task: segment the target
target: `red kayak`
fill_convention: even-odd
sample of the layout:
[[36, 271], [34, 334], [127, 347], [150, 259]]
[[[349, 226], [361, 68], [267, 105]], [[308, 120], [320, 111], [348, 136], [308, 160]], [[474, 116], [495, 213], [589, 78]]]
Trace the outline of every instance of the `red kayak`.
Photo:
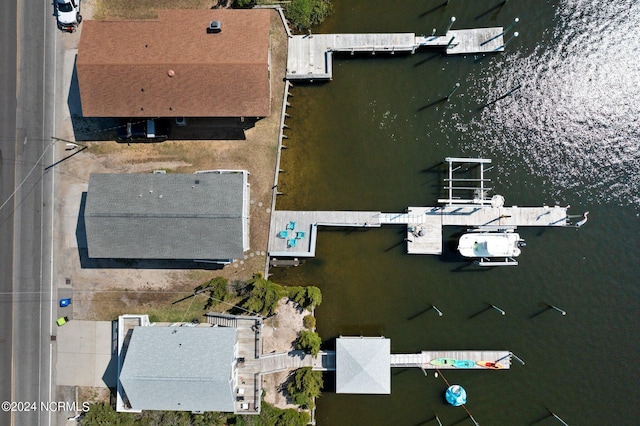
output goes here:
[[484, 368], [493, 369], [500, 369], [505, 368], [500, 364], [495, 362], [487, 361], [477, 361], [476, 364]]

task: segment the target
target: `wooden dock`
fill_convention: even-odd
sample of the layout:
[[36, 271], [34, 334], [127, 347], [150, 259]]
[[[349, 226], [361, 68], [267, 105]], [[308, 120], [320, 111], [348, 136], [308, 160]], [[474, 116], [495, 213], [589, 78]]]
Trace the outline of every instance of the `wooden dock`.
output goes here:
[[365, 52], [373, 55], [380, 53], [393, 55], [398, 52], [413, 53], [422, 48], [437, 48], [444, 49], [444, 53], [449, 54], [490, 53], [504, 51], [503, 28], [499, 27], [473, 29], [449, 30], [445, 35], [417, 36], [413, 33], [314, 34], [291, 36], [288, 40], [288, 49], [286, 79], [291, 80], [330, 80], [332, 76], [332, 70], [333, 52], [339, 52], [353, 54]]
[[[430, 363], [430, 361], [442, 358], [446, 358], [463, 361], [471, 361], [476, 362], [481, 361], [498, 362], [502, 367], [502, 369], [509, 369], [511, 364], [511, 353], [508, 351], [484, 350], [477, 351], [465, 350], [457, 350], [453, 351], [424, 351], [414, 354], [390, 354], [390, 366], [403, 368], [410, 367], [417, 367], [424, 370], [429, 369], [462, 369], [449, 365], [437, 366]], [[489, 370], [477, 364], [474, 366], [466, 369], [476, 369]]]
[[315, 357], [302, 351], [292, 351], [290, 352], [284, 352], [261, 355], [259, 360], [260, 374], [269, 374], [306, 367], [310, 367], [314, 370], [321, 371], [335, 371], [335, 351], [321, 351]]
[[[494, 207], [486, 205], [470, 206], [454, 206], [437, 207], [409, 207], [405, 213], [387, 213], [368, 211], [276, 211], [272, 212], [272, 224], [269, 239], [269, 257], [315, 257], [315, 248], [319, 226], [358, 227], [362, 228], [377, 227], [384, 225], [399, 225], [406, 226], [407, 253], [412, 254], [426, 254], [437, 255], [442, 254], [442, 226], [457, 226], [490, 230], [511, 229], [520, 226], [543, 227], [563, 227], [567, 225], [567, 207], [556, 206], [528, 207]], [[280, 232], [285, 231], [289, 222], [295, 222], [295, 229], [288, 232], [285, 238], [280, 237]], [[302, 230], [304, 237], [296, 240], [295, 247], [290, 247], [289, 240]]]

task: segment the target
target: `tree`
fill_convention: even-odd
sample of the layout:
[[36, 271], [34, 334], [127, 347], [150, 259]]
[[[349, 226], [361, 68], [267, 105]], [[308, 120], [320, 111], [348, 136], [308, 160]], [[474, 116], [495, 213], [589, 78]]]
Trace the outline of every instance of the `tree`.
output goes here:
[[307, 286], [303, 287], [299, 286], [292, 287], [288, 287], [288, 297], [293, 301], [299, 305], [304, 309], [312, 309], [319, 305], [322, 301], [322, 295], [321, 291], [318, 287], [312, 286]]
[[292, 401], [303, 408], [308, 408], [310, 409], [314, 407], [313, 399], [320, 396], [323, 385], [322, 373], [319, 371], [313, 371], [309, 366], [295, 370], [287, 387], [287, 390]]
[[301, 330], [295, 344], [296, 349], [303, 350], [311, 355], [316, 356], [319, 352], [322, 341], [318, 333], [311, 331]]
[[243, 306], [250, 311], [258, 313], [263, 316], [269, 316], [274, 314], [277, 307], [278, 301], [286, 295], [286, 293], [283, 287], [259, 276], [258, 276], [249, 281], [252, 287], [248, 297]]
[[203, 285], [198, 287], [195, 291], [207, 289], [210, 296], [204, 308], [207, 309], [218, 304], [222, 301], [226, 301], [233, 297], [228, 288], [228, 280], [223, 277], [216, 277]]
[[101, 403], [91, 405], [88, 412], [84, 416], [80, 422], [81, 425], [86, 426], [100, 426], [104, 425], [125, 426], [133, 426], [137, 424], [137, 416], [130, 413], [117, 413], [109, 404]]
[[293, 0], [284, 7], [285, 14], [291, 25], [300, 31], [306, 31], [312, 27], [318, 25], [323, 22], [325, 18], [331, 14], [332, 10], [332, 6], [330, 0]]

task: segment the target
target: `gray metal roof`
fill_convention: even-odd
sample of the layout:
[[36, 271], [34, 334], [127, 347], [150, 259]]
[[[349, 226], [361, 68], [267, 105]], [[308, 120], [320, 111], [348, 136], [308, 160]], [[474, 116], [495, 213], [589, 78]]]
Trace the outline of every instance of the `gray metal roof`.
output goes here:
[[89, 258], [168, 259], [185, 259], [224, 260], [241, 258], [249, 245], [244, 243], [244, 233], [248, 233], [246, 174], [240, 173], [172, 174], [91, 174], [84, 213]]
[[376, 337], [341, 337], [336, 340], [336, 393], [369, 394], [391, 394], [390, 373], [390, 339]]
[[120, 381], [133, 409], [148, 410], [218, 411], [227, 412], [234, 412], [234, 392], [232, 378], [232, 365], [234, 358], [234, 346], [236, 342], [236, 329], [224, 327], [134, 327], [120, 375]]

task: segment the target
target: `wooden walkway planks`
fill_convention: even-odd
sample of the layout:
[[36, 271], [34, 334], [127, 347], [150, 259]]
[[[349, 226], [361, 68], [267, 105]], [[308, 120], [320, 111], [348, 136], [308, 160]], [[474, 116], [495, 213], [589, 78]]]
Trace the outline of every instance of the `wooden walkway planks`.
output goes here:
[[503, 27], [492, 27], [490, 28], [467, 29], [459, 30], [450, 30], [446, 35], [448, 43], [453, 37], [454, 39], [451, 45], [446, 51], [447, 54], [462, 54], [504, 52]]
[[259, 363], [260, 374], [269, 374], [283, 371], [292, 370], [305, 367], [310, 367], [315, 370], [322, 371], [331, 371], [335, 370], [335, 351], [321, 351], [315, 357], [302, 351], [291, 351], [264, 355], [260, 356]]
[[434, 47], [444, 49], [446, 54], [489, 53], [504, 51], [503, 28], [499, 27], [473, 29], [451, 30], [442, 36], [417, 36], [413, 33], [370, 33], [348, 34], [315, 34], [291, 36], [288, 40], [288, 48], [286, 78], [290, 80], [328, 80], [332, 78], [332, 59], [333, 52], [349, 52], [353, 54], [358, 52], [381, 53], [409, 52], [414, 53], [419, 48], [425, 48]]
[[[526, 207], [456, 206], [440, 207], [409, 207], [406, 213], [387, 213], [368, 211], [273, 211], [271, 232], [269, 238], [269, 257], [314, 257], [318, 230], [318, 226], [367, 227], [378, 227], [382, 225], [407, 225], [406, 241], [408, 254], [442, 254], [442, 226], [456, 226], [473, 228], [484, 227], [489, 229], [504, 228], [514, 228], [520, 226], [563, 227], [567, 225], [567, 207], [556, 206]], [[296, 223], [295, 230], [288, 232], [284, 239], [279, 236], [280, 232], [286, 230], [287, 224], [292, 221]], [[295, 247], [289, 247], [289, 240], [296, 235], [298, 231], [304, 232], [304, 237], [296, 240]]]
[[[511, 353], [508, 351], [492, 350], [452, 350], [448, 351], [423, 351], [417, 354], [391, 354], [390, 367], [418, 367], [424, 369], [463, 369], [448, 365], [442, 366], [436, 366], [430, 363], [431, 360], [435, 360], [440, 358], [444, 358], [477, 362], [480, 361], [499, 362], [503, 369], [509, 369], [511, 364]], [[477, 365], [476, 365], [468, 369], [488, 369]]]
[[332, 79], [331, 55], [333, 51], [344, 52], [392, 52], [399, 51], [412, 52], [416, 49], [414, 33], [364, 33], [360, 34], [318, 34], [290, 37], [288, 44], [287, 67], [286, 75], [289, 80], [299, 79]]

